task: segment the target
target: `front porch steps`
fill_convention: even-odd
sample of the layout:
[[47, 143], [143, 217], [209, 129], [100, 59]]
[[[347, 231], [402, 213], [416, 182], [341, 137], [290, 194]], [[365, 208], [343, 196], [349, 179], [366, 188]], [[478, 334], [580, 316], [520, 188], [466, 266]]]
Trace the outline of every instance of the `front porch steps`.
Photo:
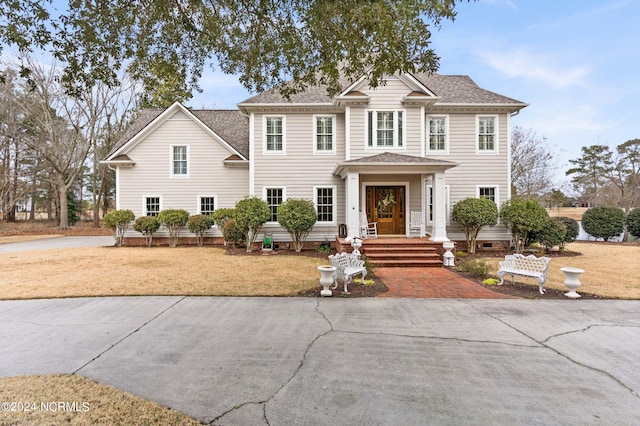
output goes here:
[[[444, 251], [442, 248], [442, 243], [435, 243], [425, 238], [383, 237], [378, 237], [380, 238], [363, 240], [363, 244], [360, 250], [366, 258], [373, 266], [382, 267], [443, 267], [442, 255]], [[341, 245], [343, 249], [350, 251], [351, 247], [347, 244]]]

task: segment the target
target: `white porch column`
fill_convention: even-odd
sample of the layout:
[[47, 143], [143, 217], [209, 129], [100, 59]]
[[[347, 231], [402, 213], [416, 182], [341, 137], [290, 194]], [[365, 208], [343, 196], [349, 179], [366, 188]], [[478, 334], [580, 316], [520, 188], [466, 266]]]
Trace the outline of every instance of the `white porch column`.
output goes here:
[[360, 235], [359, 225], [360, 227], [359, 218], [359, 173], [349, 172], [347, 175], [345, 184], [346, 186], [346, 202], [345, 206], [346, 210], [345, 214], [346, 218], [346, 222], [348, 229], [348, 236], [351, 237]]
[[436, 242], [444, 242], [449, 241], [446, 235], [446, 199], [445, 176], [443, 172], [436, 172], [433, 176], [433, 222], [432, 235], [430, 240]]

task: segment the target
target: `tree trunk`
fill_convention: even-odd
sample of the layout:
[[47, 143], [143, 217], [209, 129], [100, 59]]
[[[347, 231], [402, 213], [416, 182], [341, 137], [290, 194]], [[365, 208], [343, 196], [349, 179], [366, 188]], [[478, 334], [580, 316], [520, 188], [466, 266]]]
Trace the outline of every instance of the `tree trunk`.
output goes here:
[[59, 230], [65, 230], [69, 229], [68, 211], [67, 196], [67, 188], [64, 182], [58, 182], [59, 208]]

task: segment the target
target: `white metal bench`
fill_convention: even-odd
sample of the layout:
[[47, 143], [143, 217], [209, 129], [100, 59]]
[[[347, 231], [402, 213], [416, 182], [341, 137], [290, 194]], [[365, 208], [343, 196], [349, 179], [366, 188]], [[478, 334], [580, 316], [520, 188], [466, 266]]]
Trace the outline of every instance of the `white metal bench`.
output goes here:
[[336, 270], [333, 275], [334, 281], [333, 289], [336, 289], [338, 284], [338, 278], [342, 279], [344, 287], [344, 293], [348, 293], [347, 285], [352, 281], [352, 277], [355, 275], [362, 274], [362, 281], [364, 282], [367, 272], [364, 266], [364, 261], [360, 259], [358, 254], [343, 252], [328, 256], [331, 265], [336, 267]]
[[499, 285], [504, 284], [504, 275], [511, 275], [512, 285], [514, 281], [514, 275], [518, 275], [535, 278], [538, 281], [540, 293], [544, 295], [544, 284], [547, 278], [547, 272], [550, 264], [551, 258], [545, 257], [536, 257], [533, 255], [525, 256], [521, 254], [505, 255], [505, 260], [498, 263], [500, 267], [497, 274], [501, 281]]

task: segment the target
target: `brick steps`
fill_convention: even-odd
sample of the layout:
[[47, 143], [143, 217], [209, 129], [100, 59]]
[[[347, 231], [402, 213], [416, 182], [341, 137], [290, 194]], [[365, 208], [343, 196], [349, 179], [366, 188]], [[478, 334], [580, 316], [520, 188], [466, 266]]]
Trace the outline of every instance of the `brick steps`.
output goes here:
[[442, 267], [442, 260], [438, 250], [441, 244], [435, 244], [427, 240], [421, 239], [388, 239], [381, 238], [377, 239], [364, 241], [361, 250], [368, 260], [373, 266], [386, 267]]

